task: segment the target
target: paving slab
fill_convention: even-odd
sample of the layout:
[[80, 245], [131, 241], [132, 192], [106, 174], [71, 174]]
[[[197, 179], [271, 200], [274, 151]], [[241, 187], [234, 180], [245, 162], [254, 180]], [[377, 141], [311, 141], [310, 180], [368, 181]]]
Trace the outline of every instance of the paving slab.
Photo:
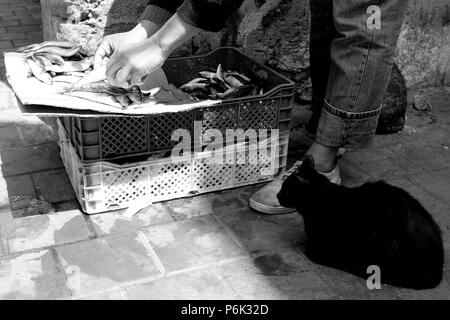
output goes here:
[[284, 299], [332, 299], [336, 296], [330, 288], [309, 266], [305, 266], [305, 260], [301, 255], [290, 250], [284, 250], [282, 253], [261, 256], [255, 259], [241, 259], [216, 267], [217, 271], [225, 280], [238, 294], [240, 299], [249, 300], [262, 300], [271, 299], [275, 300]]
[[435, 171], [431, 173], [427, 173], [415, 174], [408, 177], [411, 181], [417, 184], [421, 185], [422, 187], [449, 207], [450, 207], [450, 200], [449, 196], [450, 184], [450, 169], [445, 169], [443, 170]]
[[250, 196], [256, 191], [265, 185], [260, 183], [259, 185], [252, 186], [218, 192], [213, 194], [212, 198], [212, 202], [214, 213], [219, 214], [224, 214], [232, 212], [236, 212], [247, 211], [249, 210], [249, 204], [248, 204]]
[[150, 227], [144, 230], [145, 235], [165, 268], [166, 272], [170, 272], [177, 271], [189, 268], [198, 267], [245, 255], [246, 253], [223, 227], [214, 216], [209, 215], [164, 225]]
[[396, 148], [394, 152], [400, 156], [405, 158], [426, 171], [433, 171], [450, 168], [450, 149], [444, 144], [435, 145], [431, 145], [417, 144], [415, 143], [402, 146]]
[[34, 200], [36, 200], [36, 195], [32, 181], [29, 175], [14, 176], [6, 178], [3, 178], [0, 172], [0, 205], [3, 206], [8, 207], [12, 210], [20, 210], [25, 209], [30, 207], [30, 203]]
[[175, 221], [179, 221], [189, 219], [189, 218], [212, 214], [214, 211], [213, 202], [218, 196], [214, 194], [207, 194], [205, 195], [201, 195], [194, 197], [169, 201], [165, 203], [166, 208], [170, 210], [170, 214]]
[[0, 259], [0, 299], [4, 300], [17, 299], [15, 300], [34, 299], [47, 300], [68, 297], [70, 293], [66, 286], [65, 274], [59, 268], [54, 250], [44, 250], [42, 251], [34, 252], [16, 256], [5, 259]]
[[55, 170], [43, 171], [32, 174], [33, 179], [35, 188], [37, 193], [42, 196], [43, 200], [45, 200], [51, 203], [64, 202], [72, 200], [76, 198], [76, 196], [65, 169], [53, 169]]
[[303, 218], [297, 213], [275, 216], [259, 214], [249, 209], [245, 209], [247, 210], [222, 212], [215, 214], [234, 234], [246, 250], [252, 254], [258, 255], [258, 253], [277, 249], [297, 244], [305, 243], [307, 239], [304, 231]]
[[54, 141], [58, 141], [58, 135], [56, 130], [50, 125], [43, 122], [39, 124], [29, 125], [25, 123], [17, 127], [24, 142], [25, 146], [33, 145], [46, 143]]
[[125, 210], [119, 210], [95, 215], [91, 215], [86, 218], [91, 221], [97, 235], [102, 236], [112, 234], [117, 234], [129, 232], [130, 230], [144, 228], [153, 225], [164, 224], [174, 222], [170, 214], [170, 210], [162, 203], [155, 203], [139, 212], [130, 219], [124, 216]]
[[186, 272], [162, 278], [151, 282], [139, 284], [127, 287], [123, 289], [127, 297], [134, 300], [226, 300], [237, 299], [238, 295], [228, 286], [224, 284], [210, 268]]
[[376, 289], [370, 290], [367, 286], [367, 280], [336, 269], [323, 266], [316, 265], [317, 269], [317, 274], [319, 274], [321, 279], [329, 284], [332, 289], [337, 295], [338, 299], [363, 300], [397, 300], [399, 299], [393, 287], [382, 285], [380, 289]]
[[103, 293], [105, 291], [114, 289], [120, 285], [125, 285], [134, 282], [157, 277], [161, 275], [160, 271], [152, 256], [151, 252], [143, 234], [138, 232], [130, 232], [130, 233], [101, 238], [58, 247], [55, 249], [68, 278], [72, 279], [70, 287], [71, 292], [74, 297], [91, 295]]
[[422, 168], [410, 161], [397, 155], [390, 149], [369, 149], [365, 150], [356, 150], [344, 153], [343, 158], [351, 162], [357, 170], [365, 173], [374, 179], [383, 179], [399, 177], [409, 174], [423, 171]]
[[64, 168], [59, 154], [59, 148], [56, 143], [52, 144], [18, 148], [5, 150], [1, 152], [2, 165], [1, 169], [5, 178], [12, 175], [18, 175], [41, 171], [55, 169]]
[[10, 253], [15, 253], [23, 251], [64, 244], [89, 239], [92, 235], [84, 220], [83, 216], [77, 211], [34, 216], [25, 218], [15, 219], [9, 222], [0, 225], [0, 233], [4, 240]]
[[0, 129], [0, 150], [16, 147], [21, 145], [21, 143], [17, 129], [14, 125], [10, 125], [12, 126], [2, 127]]

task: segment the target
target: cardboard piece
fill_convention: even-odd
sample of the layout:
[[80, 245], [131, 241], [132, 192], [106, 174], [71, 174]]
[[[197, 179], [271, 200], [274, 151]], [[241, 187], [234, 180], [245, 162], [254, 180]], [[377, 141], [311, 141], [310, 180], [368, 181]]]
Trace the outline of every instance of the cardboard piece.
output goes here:
[[117, 116], [142, 116], [156, 114], [175, 112], [180, 112], [215, 105], [221, 103], [221, 100], [208, 100], [194, 103], [191, 101], [181, 101], [172, 92], [170, 87], [162, 88], [154, 95], [155, 99], [147, 99], [142, 103], [133, 108], [124, 109], [108, 95], [85, 92], [74, 92], [69, 95], [60, 93], [63, 87], [61, 84], [48, 85], [31, 76], [29, 68], [25, 59], [25, 55], [21, 53], [5, 52], [4, 57], [7, 78], [19, 101], [19, 105], [21, 110], [24, 115], [44, 116], [57, 116], [94, 117]]

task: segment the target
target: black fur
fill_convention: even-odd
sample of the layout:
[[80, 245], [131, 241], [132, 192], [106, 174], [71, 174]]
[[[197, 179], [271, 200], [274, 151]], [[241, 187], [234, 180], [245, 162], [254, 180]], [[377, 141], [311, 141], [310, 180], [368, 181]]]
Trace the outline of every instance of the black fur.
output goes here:
[[354, 188], [349, 188], [333, 184], [314, 170], [314, 160], [310, 157], [305, 157], [302, 165], [299, 170], [285, 181], [277, 197], [281, 205], [297, 209], [304, 219], [305, 231], [308, 237], [306, 255], [314, 262], [333, 267], [367, 278], [367, 266], [376, 265], [381, 269], [381, 281], [386, 284], [418, 289], [432, 288], [438, 285], [442, 279], [444, 259], [441, 230], [426, 209], [415, 199], [405, 191], [381, 181], [370, 183]]

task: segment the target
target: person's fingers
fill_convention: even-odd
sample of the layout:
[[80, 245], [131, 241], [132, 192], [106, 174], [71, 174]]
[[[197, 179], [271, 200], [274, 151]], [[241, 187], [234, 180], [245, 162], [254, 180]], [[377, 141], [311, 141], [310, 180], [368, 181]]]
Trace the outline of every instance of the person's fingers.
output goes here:
[[139, 72], [135, 72], [137, 73], [132, 74], [130, 78], [130, 81], [131, 85], [142, 85], [144, 82], [146, 76], [143, 74]]
[[103, 63], [104, 58], [110, 57], [113, 53], [113, 49], [109, 40], [105, 39], [103, 39], [103, 40], [97, 49], [94, 55], [94, 69], [100, 67]]
[[123, 64], [118, 58], [117, 60], [117, 55], [114, 53], [111, 57], [107, 64], [107, 68], [106, 73], [107, 83], [114, 85], [116, 81], [116, 77], [118, 72], [120, 71], [123, 66]]
[[129, 80], [131, 76], [131, 66], [128, 64], [124, 66], [120, 69], [120, 71], [116, 74], [115, 79], [110, 83], [113, 85], [119, 87], [125, 88], [129, 88], [130, 84]]

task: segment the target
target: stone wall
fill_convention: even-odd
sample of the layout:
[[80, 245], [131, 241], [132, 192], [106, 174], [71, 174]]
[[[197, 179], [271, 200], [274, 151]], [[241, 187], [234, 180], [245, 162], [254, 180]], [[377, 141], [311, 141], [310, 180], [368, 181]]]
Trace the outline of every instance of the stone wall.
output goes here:
[[[221, 46], [228, 45], [240, 47], [258, 60], [284, 73], [303, 86], [308, 76], [308, 49], [309, 11], [308, 0], [246, 0], [238, 12], [231, 19], [226, 29], [217, 34], [203, 33], [178, 51], [180, 55], [202, 54]], [[444, 85], [450, 85], [450, 4], [448, 0], [411, 0], [410, 10], [400, 37], [398, 49], [397, 61], [405, 77], [409, 87]], [[145, 6], [146, 0], [41, 0], [43, 13], [44, 35], [45, 39], [66, 39], [79, 42], [92, 53], [103, 35], [132, 28]]]

